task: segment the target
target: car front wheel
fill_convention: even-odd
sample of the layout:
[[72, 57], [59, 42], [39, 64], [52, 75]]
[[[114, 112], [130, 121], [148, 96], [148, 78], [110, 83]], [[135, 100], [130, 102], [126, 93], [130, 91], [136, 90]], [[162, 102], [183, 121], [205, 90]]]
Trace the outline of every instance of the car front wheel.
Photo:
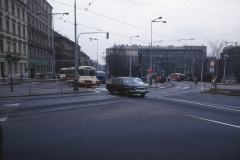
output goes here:
[[125, 91], [125, 96], [129, 97], [130, 96], [130, 92], [129, 91]]
[[113, 94], [114, 94], [114, 90], [112, 89], [110, 89], [110, 93]]
[[145, 95], [145, 93], [140, 93], [141, 97], [144, 97]]

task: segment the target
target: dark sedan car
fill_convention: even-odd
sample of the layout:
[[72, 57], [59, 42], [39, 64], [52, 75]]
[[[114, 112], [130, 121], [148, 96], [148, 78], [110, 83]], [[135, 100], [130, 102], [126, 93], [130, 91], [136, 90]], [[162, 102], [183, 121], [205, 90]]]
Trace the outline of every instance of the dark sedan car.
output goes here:
[[149, 88], [148, 84], [144, 84], [141, 79], [132, 77], [120, 77], [115, 79], [110, 83], [107, 83], [106, 85], [106, 89], [111, 93], [117, 92], [122, 93], [123, 93], [127, 96], [129, 96], [131, 94], [140, 94], [143, 98], [148, 91], [149, 93]]

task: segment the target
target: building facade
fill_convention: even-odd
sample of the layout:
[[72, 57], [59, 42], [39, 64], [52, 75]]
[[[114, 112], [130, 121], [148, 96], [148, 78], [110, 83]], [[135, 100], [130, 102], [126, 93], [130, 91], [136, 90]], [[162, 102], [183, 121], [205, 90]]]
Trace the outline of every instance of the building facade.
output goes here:
[[[14, 78], [19, 78], [21, 73], [23, 73], [26, 78], [28, 75], [27, 68], [28, 70], [28, 51], [27, 28], [27, 14], [26, 10], [27, 6], [27, 0], [0, 0], [0, 73], [1, 77], [10, 77], [11, 73]], [[18, 60], [9, 62], [6, 59], [6, 58], [8, 54], [9, 55]]]
[[[54, 35], [55, 53], [55, 73], [59, 73], [60, 69], [63, 68], [75, 67], [75, 42], [71, 41], [71, 40], [55, 31], [54, 30]], [[89, 59], [91, 58], [79, 49], [81, 49], [79, 45], [78, 46], [78, 66], [84, 65], [87, 66], [94, 66], [93, 61], [93, 60]]]
[[[221, 53], [220, 54], [220, 63], [222, 64], [221, 67], [222, 68], [221, 71], [220, 75], [222, 79], [224, 78], [228, 80], [237, 80], [237, 82], [240, 82], [240, 46], [228, 46], [223, 48], [223, 52]], [[224, 75], [224, 71], [225, 73], [225, 78]]]
[[53, 76], [54, 72], [54, 58], [55, 56], [53, 50], [53, 40], [52, 15], [52, 6], [45, 0], [28, 0], [27, 3], [27, 19], [28, 45], [29, 61], [30, 77], [33, 78], [37, 75], [41, 75], [45, 74], [50, 78]]
[[[120, 46], [114, 46], [110, 48], [106, 49], [106, 57], [108, 60], [108, 55], [112, 53], [114, 49], [120, 48], [125, 51], [127, 55], [125, 65], [128, 66], [129, 70], [137, 67], [139, 60], [138, 53], [142, 54], [141, 59], [141, 73], [142, 77], [148, 77], [148, 68], [152, 68], [152, 73], [158, 76], [167, 76], [172, 73], [180, 73], [187, 74], [191, 76], [195, 76], [201, 77], [202, 63], [206, 58], [207, 47], [205, 46], [151, 46], [136, 46], [138, 45], [126, 46], [122, 45]], [[113, 73], [109, 73], [110, 67], [107, 61], [106, 72], [109, 74], [115, 74]], [[152, 58], [152, 66], [150, 66], [151, 62], [151, 56]], [[130, 76], [130, 73], [125, 74]], [[152, 56], [150, 55], [152, 50]], [[137, 76], [135, 74], [131, 76]], [[129, 66], [131, 63], [131, 67]]]

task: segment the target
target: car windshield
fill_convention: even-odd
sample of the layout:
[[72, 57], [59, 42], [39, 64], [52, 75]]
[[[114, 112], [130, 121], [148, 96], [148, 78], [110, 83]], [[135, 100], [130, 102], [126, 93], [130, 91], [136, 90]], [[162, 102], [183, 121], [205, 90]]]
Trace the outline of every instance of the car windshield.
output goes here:
[[140, 84], [144, 84], [141, 79], [137, 78], [126, 78], [128, 79], [124, 79], [124, 83], [126, 84], [135, 83]]

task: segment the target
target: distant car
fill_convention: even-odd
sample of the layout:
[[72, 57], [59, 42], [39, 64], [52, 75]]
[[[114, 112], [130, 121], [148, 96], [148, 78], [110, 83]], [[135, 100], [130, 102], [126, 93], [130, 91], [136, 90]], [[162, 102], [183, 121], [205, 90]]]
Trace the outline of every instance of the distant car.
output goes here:
[[106, 84], [106, 89], [111, 93], [117, 92], [125, 94], [127, 96], [131, 95], [132, 94], [140, 94], [142, 98], [143, 97], [144, 97], [147, 92], [149, 92], [149, 86], [148, 84], [144, 84], [141, 79], [132, 77], [118, 77], [120, 78], [116, 78], [109, 83]]

